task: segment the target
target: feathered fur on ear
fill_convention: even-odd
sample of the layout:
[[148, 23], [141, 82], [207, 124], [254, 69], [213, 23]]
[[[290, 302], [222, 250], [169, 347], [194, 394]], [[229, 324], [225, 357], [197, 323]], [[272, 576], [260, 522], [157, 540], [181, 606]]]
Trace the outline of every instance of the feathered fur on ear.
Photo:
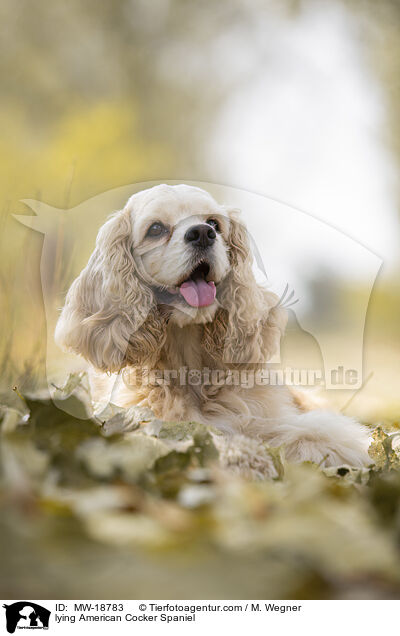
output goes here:
[[287, 322], [287, 314], [283, 307], [279, 306], [279, 299], [275, 294], [264, 289], [256, 283], [252, 268], [253, 261], [246, 229], [239, 219], [239, 211], [226, 209], [226, 212], [230, 219], [230, 232], [228, 241], [230, 252], [231, 271], [222, 285], [220, 296], [221, 307], [217, 312], [213, 322], [206, 325], [203, 344], [210, 355], [227, 363], [234, 364], [259, 363], [266, 362], [276, 353]]
[[145, 284], [138, 274], [132, 252], [132, 234], [130, 214], [127, 209], [114, 214], [101, 228], [98, 235], [95, 249], [87, 265], [69, 289], [63, 309], [56, 328], [55, 340], [62, 347], [82, 355], [98, 369], [111, 372], [118, 371], [126, 365], [150, 364], [157, 355], [164, 342], [165, 334], [164, 325], [157, 309], [152, 289]]

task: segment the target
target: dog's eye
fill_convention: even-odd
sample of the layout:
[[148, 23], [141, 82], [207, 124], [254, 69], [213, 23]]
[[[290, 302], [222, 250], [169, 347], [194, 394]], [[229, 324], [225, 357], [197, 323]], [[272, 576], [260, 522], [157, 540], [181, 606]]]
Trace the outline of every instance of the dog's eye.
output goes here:
[[208, 218], [206, 222], [207, 224], [212, 226], [215, 230], [216, 232], [220, 232], [220, 226], [217, 220], [212, 218]]
[[166, 227], [160, 222], [158, 221], [156, 222], [155, 222], [149, 227], [147, 231], [146, 236], [151, 237], [156, 237], [160, 236], [167, 231]]

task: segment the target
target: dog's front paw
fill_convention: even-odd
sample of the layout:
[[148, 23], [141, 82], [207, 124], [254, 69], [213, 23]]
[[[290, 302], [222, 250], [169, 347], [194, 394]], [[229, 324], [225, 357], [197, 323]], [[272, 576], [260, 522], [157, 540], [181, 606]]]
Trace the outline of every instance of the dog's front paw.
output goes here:
[[280, 431], [279, 442], [285, 444], [285, 455], [288, 461], [296, 462], [311, 461], [323, 467], [339, 466], [344, 464], [355, 467], [362, 467], [371, 464], [371, 460], [368, 454], [368, 448], [370, 443], [368, 430], [352, 418], [345, 416], [341, 414], [323, 410], [316, 410], [297, 415], [293, 421], [283, 423]]

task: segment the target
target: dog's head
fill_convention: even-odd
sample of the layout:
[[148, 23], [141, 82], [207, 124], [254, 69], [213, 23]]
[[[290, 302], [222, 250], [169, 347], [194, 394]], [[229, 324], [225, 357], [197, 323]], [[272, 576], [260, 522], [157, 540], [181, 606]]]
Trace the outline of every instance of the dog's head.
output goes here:
[[86, 267], [70, 288], [56, 331], [56, 339], [59, 344], [81, 354], [103, 371], [117, 371], [127, 364], [154, 364], [166, 338], [166, 322], [172, 322], [181, 327], [190, 324], [204, 324], [204, 346], [213, 357], [227, 355], [235, 362], [259, 361], [262, 348], [267, 345], [263, 328], [269, 322], [270, 345], [267, 354], [271, 356], [279, 340], [284, 321], [283, 312], [276, 306], [276, 296], [256, 285], [252, 270], [252, 261], [246, 230], [238, 219], [237, 211], [218, 205], [208, 193], [199, 188], [183, 185], [174, 186], [160, 185], [133, 195], [123, 210], [114, 214], [100, 230], [95, 249]]
[[172, 186], [161, 185], [133, 196], [129, 201], [125, 209], [129, 216], [132, 229], [132, 244], [133, 256], [137, 270], [144, 283], [153, 289], [157, 302], [171, 308], [171, 321], [176, 322], [180, 325], [191, 323], [203, 323], [211, 321], [218, 306], [219, 287], [229, 273], [230, 268], [229, 251], [230, 221], [227, 211], [216, 203], [208, 193], [201, 189], [184, 185]]

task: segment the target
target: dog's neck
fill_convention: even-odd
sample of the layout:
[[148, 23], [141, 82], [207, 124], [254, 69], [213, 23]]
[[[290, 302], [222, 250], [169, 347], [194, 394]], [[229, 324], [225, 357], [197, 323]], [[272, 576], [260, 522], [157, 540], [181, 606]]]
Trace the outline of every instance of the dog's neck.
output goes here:
[[167, 328], [167, 339], [161, 353], [160, 360], [163, 368], [176, 369], [184, 368], [201, 370], [203, 367], [215, 368], [215, 364], [209, 356], [202, 346], [202, 342], [204, 330], [203, 325], [194, 324], [181, 327], [174, 324], [169, 324]]

